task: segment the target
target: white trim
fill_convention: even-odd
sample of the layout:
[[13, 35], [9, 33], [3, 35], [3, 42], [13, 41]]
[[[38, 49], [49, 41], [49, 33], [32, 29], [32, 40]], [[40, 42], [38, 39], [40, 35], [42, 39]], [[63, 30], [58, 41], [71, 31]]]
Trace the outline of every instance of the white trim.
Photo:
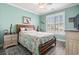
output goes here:
[[59, 41], [65, 42], [67, 40], [57, 39]]
[[7, 3], [7, 4], [15, 7], [26, 11], [30, 12], [34, 14], [39, 15], [39, 14], [35, 12], [28, 9], [26, 9], [17, 5], [11, 3]]
[[59, 10], [63, 10], [67, 8], [73, 7], [74, 6], [79, 5], [78, 3], [74, 3], [76, 4], [72, 3], [71, 5], [66, 6], [62, 8], [56, 9], [58, 10], [51, 11], [53, 10], [43, 13], [39, 13], [39, 15], [44, 15], [55, 12]]
[[[63, 21], [64, 25], [63, 23], [64, 28], [63, 28], [65, 31], [65, 11], [62, 11], [62, 12], [51, 14], [46, 16], [46, 32], [49, 32], [47, 25], [47, 21], [48, 19], [47, 18], [51, 17], [54, 16], [52, 17], [59, 15], [63, 15]], [[66, 35], [65, 34], [65, 32], [56, 32], [55, 30], [54, 34]]]
[[[39, 15], [43, 15], [53, 12], [57, 11], [58, 10], [52, 11], [52, 10], [44, 13], [40, 13], [32, 11], [33, 10], [26, 9], [17, 5], [10, 3], [6, 3], [9, 5], [19, 8], [32, 13]], [[77, 5], [79, 5], [77, 2], [76, 4], [72, 4], [67, 6], [63, 8], [57, 9], [60, 10], [71, 7]]]

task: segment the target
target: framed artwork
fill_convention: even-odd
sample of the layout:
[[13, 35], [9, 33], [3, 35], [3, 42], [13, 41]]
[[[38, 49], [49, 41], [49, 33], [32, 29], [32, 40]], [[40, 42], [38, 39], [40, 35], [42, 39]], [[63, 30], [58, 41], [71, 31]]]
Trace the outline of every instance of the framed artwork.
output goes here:
[[75, 21], [75, 17], [71, 17], [70, 19], [69, 17], [69, 22], [74, 22]]
[[28, 16], [23, 16], [23, 23], [25, 24], [29, 24], [31, 22], [31, 18], [27, 17]]

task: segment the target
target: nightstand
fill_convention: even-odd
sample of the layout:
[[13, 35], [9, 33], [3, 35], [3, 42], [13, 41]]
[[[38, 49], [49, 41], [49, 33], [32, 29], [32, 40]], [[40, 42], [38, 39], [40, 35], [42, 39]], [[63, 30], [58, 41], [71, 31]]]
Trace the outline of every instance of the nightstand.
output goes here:
[[10, 46], [17, 45], [18, 44], [17, 41], [17, 34], [5, 34], [4, 37], [4, 43], [3, 48], [6, 48]]

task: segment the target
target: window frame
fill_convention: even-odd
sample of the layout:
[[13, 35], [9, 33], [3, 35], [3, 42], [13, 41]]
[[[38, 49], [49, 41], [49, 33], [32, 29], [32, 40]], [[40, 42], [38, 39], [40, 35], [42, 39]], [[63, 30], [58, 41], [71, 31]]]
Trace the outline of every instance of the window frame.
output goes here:
[[[54, 34], [61, 34], [61, 35], [64, 35], [65, 34], [65, 12], [59, 12], [59, 13], [51, 14], [46, 16], [46, 32], [50, 32], [48, 31], [49, 29], [48, 28], [47, 25], [48, 25], [48, 22], [47, 21], [48, 21], [48, 18], [50, 20], [51, 18], [53, 18], [53, 21], [55, 21], [53, 22], [54, 23], [54, 25], [51, 25], [55, 27], [53, 30], [55, 29], [55, 31], [53, 31], [54, 32]], [[63, 32], [60, 31], [60, 32], [58, 32], [56, 31], [56, 22], [57, 22], [58, 25], [58, 21], [56, 21], [54, 18], [57, 16], [59, 17], [61, 15], [63, 18], [62, 18], [62, 22], [61, 21], [59, 21], [59, 24], [64, 24], [62, 25], [64, 27], [63, 29]], [[51, 33], [53, 33], [51, 32]], [[60, 19], [60, 18], [59, 18]], [[54, 22], [55, 22], [55, 23]], [[50, 23], [49, 24], [50, 24]], [[54, 25], [55, 25], [55, 26]], [[59, 27], [60, 28], [60, 27]]]

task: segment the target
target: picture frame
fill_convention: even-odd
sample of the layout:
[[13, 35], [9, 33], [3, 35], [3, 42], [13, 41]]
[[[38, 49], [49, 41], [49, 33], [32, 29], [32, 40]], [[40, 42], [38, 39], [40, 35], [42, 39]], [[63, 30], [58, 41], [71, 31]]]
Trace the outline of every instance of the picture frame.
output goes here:
[[29, 24], [31, 22], [31, 18], [26, 16], [23, 16], [23, 23], [25, 24]]
[[75, 17], [71, 17], [70, 19], [69, 17], [69, 22], [75, 22]]

